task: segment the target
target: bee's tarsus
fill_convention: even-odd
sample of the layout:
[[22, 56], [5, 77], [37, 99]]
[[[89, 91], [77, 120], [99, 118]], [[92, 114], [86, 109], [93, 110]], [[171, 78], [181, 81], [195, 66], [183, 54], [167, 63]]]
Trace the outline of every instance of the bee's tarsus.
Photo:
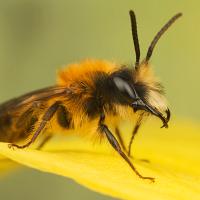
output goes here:
[[15, 147], [14, 149], [14, 144], [10, 143], [9, 145], [8, 143], [8, 148], [13, 149], [14, 151]]
[[155, 178], [153, 177], [145, 177], [141, 176], [140, 178], [150, 180], [153, 184], [155, 182]]
[[13, 149], [18, 148], [19, 149], [23, 149], [29, 146], [32, 142], [29, 142], [24, 145], [19, 145], [12, 143], [8, 144], [8, 147]]

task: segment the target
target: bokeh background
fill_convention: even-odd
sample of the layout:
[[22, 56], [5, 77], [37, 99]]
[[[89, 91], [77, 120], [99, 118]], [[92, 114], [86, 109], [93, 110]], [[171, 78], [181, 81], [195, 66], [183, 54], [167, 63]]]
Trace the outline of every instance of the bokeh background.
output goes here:
[[[177, 12], [183, 12], [183, 17], [166, 33], [157, 46], [152, 57], [153, 66], [157, 74], [165, 85], [167, 96], [169, 100], [173, 114], [173, 118], [184, 118], [198, 122], [200, 118], [199, 104], [200, 100], [199, 84], [200, 68], [200, 27], [199, 23], [200, 19], [200, 14], [199, 10], [200, 4], [198, 0], [189, 1], [187, 0], [178, 1], [170, 0], [163, 1], [157, 0], [146, 1], [138, 0], [95, 0], [18, 0], [0, 0], [0, 102], [22, 94], [32, 90], [55, 84], [55, 72], [64, 65], [72, 62], [76, 62], [85, 58], [91, 58], [106, 59], [123, 63], [133, 63], [135, 57], [133, 51], [133, 45], [131, 35], [128, 11], [132, 9], [137, 13], [138, 29], [142, 54], [145, 55], [147, 48], [155, 34], [168, 19]], [[0, 179], [0, 198], [6, 200], [15, 199], [15, 200], [28, 198], [40, 200], [45, 199], [51, 200], [58, 199], [112, 199], [89, 190], [68, 179], [54, 175], [42, 173], [25, 167], [23, 170], [18, 170]]]

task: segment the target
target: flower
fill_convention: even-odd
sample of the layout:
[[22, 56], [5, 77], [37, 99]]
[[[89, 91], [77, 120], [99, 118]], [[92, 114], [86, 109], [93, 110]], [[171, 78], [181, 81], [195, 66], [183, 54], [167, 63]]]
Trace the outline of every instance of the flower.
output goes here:
[[[98, 192], [122, 199], [153, 200], [157, 199], [168, 200], [177, 200], [200, 199], [200, 132], [200, 127], [196, 124], [185, 121], [180, 121], [170, 125], [170, 129], [160, 129], [152, 122], [145, 125], [141, 130], [135, 139], [133, 144], [132, 153], [135, 159], [131, 159], [133, 163], [142, 175], [147, 176], [155, 177], [155, 183], [138, 178], [128, 165], [107, 143], [93, 145], [92, 141], [87, 141], [82, 138], [76, 137], [69, 137], [65, 136], [66, 139], [57, 138], [53, 140], [42, 150], [37, 150], [29, 148], [25, 149], [10, 149], [6, 143], [0, 143], [0, 167], [1, 171], [8, 167], [15, 167], [16, 163], [37, 169], [42, 171], [56, 174], [68, 177], [85, 186]], [[125, 138], [127, 143], [130, 136], [131, 128], [129, 125], [125, 124], [121, 129]], [[150, 162], [145, 162], [140, 159], [148, 159]]]

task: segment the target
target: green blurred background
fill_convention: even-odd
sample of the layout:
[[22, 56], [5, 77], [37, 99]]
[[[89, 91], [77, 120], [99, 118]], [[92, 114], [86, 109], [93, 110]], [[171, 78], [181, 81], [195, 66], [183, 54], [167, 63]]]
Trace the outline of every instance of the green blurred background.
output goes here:
[[[138, 21], [138, 29], [142, 54], [145, 55], [147, 48], [155, 34], [168, 19], [178, 12], [183, 12], [183, 16], [164, 36], [159, 42], [152, 57], [153, 66], [157, 74], [165, 85], [173, 116], [199, 121], [200, 117], [200, 113], [198, 104], [200, 100], [199, 87], [200, 59], [199, 60], [200, 40], [200, 11], [199, 13], [200, 2], [196, 0], [191, 1], [185, 0], [179, 1], [169, 0], [165, 1], [155, 0], [148, 1], [136, 0], [95, 0], [9, 0], [0, 0], [0, 102], [27, 92], [36, 89], [51, 85], [55, 83], [55, 73], [57, 69], [68, 63], [75, 62], [85, 58], [93, 58], [106, 59], [123, 63], [134, 63], [134, 58], [133, 49], [128, 12], [131, 8], [136, 12]], [[0, 179], [0, 198], [5, 200], [16, 199], [34, 199], [41, 200], [46, 199], [50, 200], [57, 199], [112, 199], [93, 192], [83, 187], [68, 179], [54, 175], [46, 174], [27, 168], [12, 173], [8, 176], [5, 176]]]

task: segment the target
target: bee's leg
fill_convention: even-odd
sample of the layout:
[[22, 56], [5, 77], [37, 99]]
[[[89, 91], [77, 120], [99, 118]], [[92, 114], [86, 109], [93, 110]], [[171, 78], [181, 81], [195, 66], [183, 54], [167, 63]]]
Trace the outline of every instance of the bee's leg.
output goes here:
[[[57, 121], [58, 123], [62, 128], [69, 129], [73, 127], [72, 118], [71, 114], [68, 112], [66, 107], [62, 105], [59, 105], [59, 109], [58, 107], [56, 114], [57, 114]], [[39, 145], [37, 148], [38, 150], [42, 148], [43, 148], [43, 147], [53, 136], [52, 134], [48, 134]]]
[[117, 140], [108, 128], [107, 125], [104, 124], [105, 117], [106, 116], [102, 114], [99, 121], [99, 128], [100, 132], [104, 133], [106, 136], [109, 142], [112, 146], [121, 156], [129, 165], [136, 174], [138, 176], [143, 179], [148, 179], [154, 182], [154, 178], [150, 177], [145, 177], [140, 174], [134, 166], [129, 159], [122, 150]]
[[48, 108], [46, 112], [42, 118], [42, 120], [35, 132], [33, 136], [30, 141], [23, 145], [11, 144], [13, 143], [9, 144], [9, 147], [13, 147], [22, 148], [20, 149], [28, 147], [29, 145], [33, 143], [45, 127], [48, 121], [50, 121], [50, 120], [56, 112], [59, 107], [60, 103], [61, 102], [57, 102], [55, 103], [51, 106]]
[[122, 137], [120, 131], [118, 127], [116, 127], [115, 130], [116, 135], [119, 143], [123, 150], [124, 151], [127, 153], [128, 152], [126, 148]]
[[132, 132], [132, 134], [131, 138], [129, 142], [128, 151], [128, 156], [131, 157], [131, 150], [132, 144], [136, 134], [137, 134], [138, 131], [140, 127], [143, 117], [143, 115], [140, 115], [139, 119], [138, 119]]
[[53, 136], [52, 134], [49, 134], [45, 137], [44, 138], [40, 144], [38, 145], [37, 150], [39, 150], [43, 148], [44, 146]]

